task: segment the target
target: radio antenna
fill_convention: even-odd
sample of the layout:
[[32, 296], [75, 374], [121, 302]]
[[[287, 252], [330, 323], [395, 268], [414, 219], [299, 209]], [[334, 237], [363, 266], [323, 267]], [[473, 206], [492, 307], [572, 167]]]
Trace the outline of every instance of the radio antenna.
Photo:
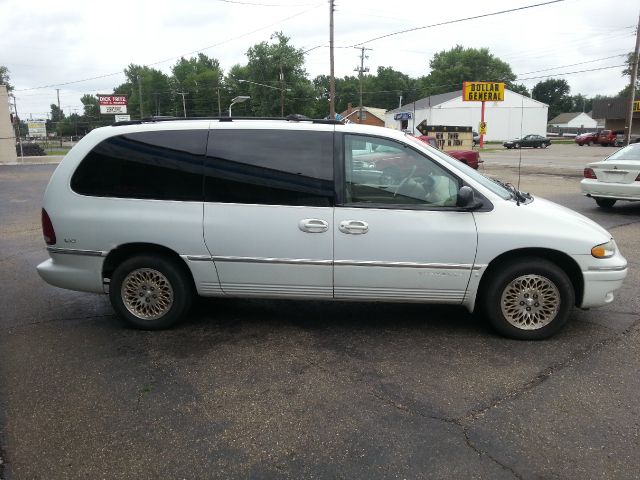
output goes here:
[[[523, 128], [523, 124], [524, 102], [524, 95], [521, 94], [521, 110], [520, 133], [520, 147], [519, 152], [518, 173], [518, 177], [517, 186], [518, 192], [520, 189], [521, 175], [522, 153], [522, 148]], [[518, 203], [519, 206], [519, 200]]]

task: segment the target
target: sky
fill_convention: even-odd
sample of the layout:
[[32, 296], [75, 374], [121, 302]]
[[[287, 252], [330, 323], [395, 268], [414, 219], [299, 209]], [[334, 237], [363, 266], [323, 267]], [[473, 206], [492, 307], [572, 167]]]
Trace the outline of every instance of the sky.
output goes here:
[[[148, 65], [167, 73], [180, 56], [194, 56], [199, 51], [218, 60], [226, 73], [234, 64], [246, 64], [246, 52], [253, 44], [268, 41], [274, 32], [280, 31], [290, 38], [292, 46], [305, 50], [320, 46], [306, 53], [306, 69], [311, 79], [320, 74], [329, 74], [329, 0], [113, 0], [109, 2], [66, 0], [58, 3], [45, 0], [0, 0], [0, 64], [8, 67], [21, 118], [46, 118], [50, 104], [57, 103], [56, 88], [60, 88], [60, 104], [65, 114], [82, 113], [80, 98], [83, 94], [109, 93], [124, 80], [123, 69], [131, 63]], [[625, 53], [633, 51], [640, 4], [637, 0], [568, 0], [514, 12], [418, 30], [371, 41], [377, 37], [408, 29], [542, 3], [549, 0], [458, 0], [445, 2], [410, 0], [391, 2], [387, 0], [335, 0], [335, 76], [356, 75], [360, 52], [352, 45], [362, 43], [368, 49], [365, 64], [373, 73], [380, 66], [391, 67], [414, 78], [429, 74], [429, 62], [435, 53], [456, 46], [487, 48], [495, 56], [509, 63], [518, 80], [530, 89], [538, 82], [550, 77], [567, 79], [572, 94], [597, 95], [614, 95], [629, 82], [622, 74]]]

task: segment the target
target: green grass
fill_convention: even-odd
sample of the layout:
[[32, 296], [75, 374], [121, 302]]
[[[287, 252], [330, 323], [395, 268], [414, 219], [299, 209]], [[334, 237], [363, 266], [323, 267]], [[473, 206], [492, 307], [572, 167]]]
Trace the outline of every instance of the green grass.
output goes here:
[[66, 155], [69, 151], [71, 149], [54, 149], [52, 150], [46, 150], [46, 154], [49, 155]]

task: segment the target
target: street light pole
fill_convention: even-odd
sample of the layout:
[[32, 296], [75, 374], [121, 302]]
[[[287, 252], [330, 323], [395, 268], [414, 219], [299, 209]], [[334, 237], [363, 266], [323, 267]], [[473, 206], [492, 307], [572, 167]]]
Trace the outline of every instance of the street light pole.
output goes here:
[[237, 96], [232, 99], [232, 103], [230, 104], [228, 112], [230, 118], [232, 115], [232, 106], [239, 103], [242, 103], [250, 99], [250, 96]]

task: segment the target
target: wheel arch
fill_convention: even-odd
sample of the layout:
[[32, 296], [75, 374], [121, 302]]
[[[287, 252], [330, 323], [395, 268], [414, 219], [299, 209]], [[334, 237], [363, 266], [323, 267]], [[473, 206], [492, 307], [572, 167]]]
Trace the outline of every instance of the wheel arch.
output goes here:
[[103, 264], [102, 273], [103, 278], [110, 279], [118, 265], [128, 259], [138, 255], [153, 255], [168, 258], [174, 261], [183, 271], [187, 276], [191, 283], [191, 287], [195, 289], [195, 284], [192, 272], [185, 261], [178, 253], [171, 249], [161, 245], [150, 243], [138, 242], [140, 243], [129, 243], [120, 245], [110, 251], [107, 255]]
[[575, 296], [575, 306], [581, 305], [584, 293], [584, 279], [579, 265], [567, 254], [553, 249], [537, 248], [522, 248], [503, 253], [492, 260], [488, 265], [481, 278], [475, 303], [477, 304], [477, 298], [482, 298], [483, 290], [486, 289], [494, 272], [498, 271], [504, 265], [518, 259], [525, 257], [533, 257], [542, 258], [552, 262], [564, 271], [569, 278], [573, 287]]

